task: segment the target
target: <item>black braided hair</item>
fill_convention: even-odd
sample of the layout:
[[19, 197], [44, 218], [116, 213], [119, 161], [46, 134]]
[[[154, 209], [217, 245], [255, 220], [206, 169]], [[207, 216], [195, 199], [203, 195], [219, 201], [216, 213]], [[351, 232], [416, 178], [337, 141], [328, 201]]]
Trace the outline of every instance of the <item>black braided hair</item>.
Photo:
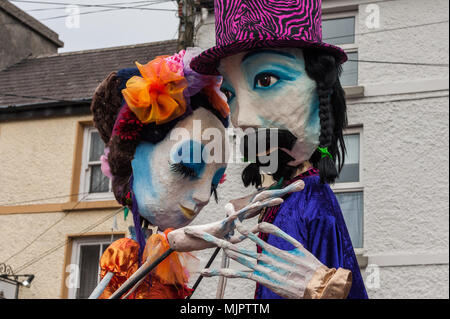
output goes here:
[[[320, 172], [320, 178], [322, 183], [333, 183], [338, 176], [344, 164], [345, 158], [345, 145], [343, 137], [343, 130], [347, 125], [347, 117], [346, 110], [345, 93], [340, 83], [339, 78], [342, 71], [341, 67], [331, 55], [322, 53], [315, 50], [310, 49], [304, 50], [305, 66], [306, 71], [309, 77], [316, 81], [317, 87], [317, 92], [319, 99], [319, 113], [321, 129], [319, 140], [319, 147], [323, 148], [327, 148], [332, 157], [327, 156], [323, 156], [321, 152], [317, 150], [313, 155], [310, 160], [314, 167], [318, 168]], [[336, 168], [336, 159], [338, 164]]]

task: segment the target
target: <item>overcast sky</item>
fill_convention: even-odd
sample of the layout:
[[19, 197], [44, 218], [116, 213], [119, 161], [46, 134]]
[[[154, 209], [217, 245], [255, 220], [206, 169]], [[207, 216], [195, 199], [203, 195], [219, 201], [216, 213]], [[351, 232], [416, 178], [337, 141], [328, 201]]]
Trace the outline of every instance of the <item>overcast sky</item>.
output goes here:
[[[21, 0], [11, 2], [59, 34], [60, 40], [64, 41], [64, 47], [58, 52], [65, 52], [109, 47], [174, 39], [178, 37], [178, 27], [177, 6], [175, 1], [159, 0], [140, 1], [136, 0]], [[71, 12], [75, 12], [79, 9], [79, 26], [76, 18], [68, 16]], [[107, 7], [84, 7], [80, 5], [102, 5]], [[131, 6], [144, 6], [139, 9], [123, 9]], [[162, 9], [171, 11], [158, 11], [149, 9]], [[110, 6], [123, 7], [114, 9]], [[75, 7], [69, 5], [79, 5]]]

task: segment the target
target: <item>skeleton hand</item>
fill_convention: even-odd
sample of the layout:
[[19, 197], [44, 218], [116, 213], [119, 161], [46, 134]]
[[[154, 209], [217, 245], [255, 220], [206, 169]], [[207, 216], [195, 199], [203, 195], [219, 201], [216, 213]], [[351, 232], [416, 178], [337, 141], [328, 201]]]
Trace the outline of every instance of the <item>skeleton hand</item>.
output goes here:
[[179, 252], [185, 252], [205, 249], [214, 247], [214, 245], [202, 239], [195, 237], [186, 235], [185, 229], [193, 229], [199, 232], [211, 235], [217, 238], [227, 238], [232, 235], [236, 225], [236, 222], [255, 217], [259, 213], [262, 208], [269, 207], [281, 204], [284, 201], [280, 198], [286, 194], [302, 190], [305, 187], [303, 181], [299, 181], [279, 190], [274, 190], [264, 191], [252, 196], [251, 202], [248, 205], [236, 212], [233, 206], [229, 204], [226, 207], [228, 217], [224, 220], [204, 225], [194, 226], [190, 226], [172, 231], [168, 234], [168, 238], [171, 248]]
[[[263, 223], [259, 224], [251, 231], [237, 221], [237, 230], [242, 234], [239, 238], [235, 237], [234, 243], [248, 238], [262, 248], [262, 254], [240, 248], [231, 242], [217, 238], [192, 228], [184, 230], [189, 235], [204, 239], [210, 243], [223, 248], [227, 256], [252, 270], [248, 272], [230, 269], [212, 270], [206, 269], [202, 271], [202, 276], [222, 276], [230, 278], [243, 278], [255, 281], [265, 286], [282, 297], [293, 299], [303, 298], [307, 299], [326, 298], [346, 298], [351, 286], [351, 272], [344, 269], [329, 269], [318, 260], [297, 241], [274, 225]], [[290, 251], [284, 251], [268, 244], [256, 236], [253, 232], [265, 232], [283, 238], [293, 245], [294, 249]]]

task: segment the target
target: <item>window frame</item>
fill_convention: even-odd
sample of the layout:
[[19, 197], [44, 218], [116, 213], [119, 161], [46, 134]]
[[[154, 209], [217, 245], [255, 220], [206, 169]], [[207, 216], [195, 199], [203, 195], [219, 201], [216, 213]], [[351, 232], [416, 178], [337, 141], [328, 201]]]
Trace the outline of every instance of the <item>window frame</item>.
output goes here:
[[[334, 45], [343, 49], [348, 53], [354, 52], [358, 52], [357, 37], [357, 33], [358, 11], [356, 10], [350, 10], [352, 11], [347, 11], [328, 13], [324, 13], [322, 19], [322, 21], [339, 19], [348, 18], [355, 18], [355, 39], [354, 43], [348, 44], [344, 44]], [[323, 40], [326, 41], [326, 39]]]
[[333, 192], [336, 194], [361, 192], [363, 197], [362, 227], [363, 229], [361, 230], [363, 235], [362, 242], [362, 247], [358, 248], [354, 248], [357, 255], [363, 255], [365, 252], [364, 230], [365, 226], [364, 224], [365, 216], [365, 207], [364, 202], [365, 195], [364, 186], [364, 182], [363, 155], [363, 139], [364, 141], [363, 126], [353, 126], [355, 127], [350, 127], [344, 130], [344, 135], [359, 135], [359, 181], [357, 182], [337, 183], [337, 182], [330, 186]]
[[362, 158], [363, 150], [363, 140], [364, 136], [362, 127], [350, 127], [345, 129], [343, 135], [359, 135], [359, 182], [343, 182], [339, 183], [337, 182], [331, 186], [333, 192], [343, 193], [346, 192], [353, 192], [364, 191], [364, 186], [363, 163], [363, 156]]
[[89, 193], [90, 185], [91, 172], [90, 165], [101, 164], [100, 160], [93, 162], [89, 161], [90, 148], [92, 132], [99, 132], [93, 125], [87, 125], [89, 126], [84, 126], [83, 131], [82, 156], [80, 172], [80, 179], [78, 201], [104, 201], [115, 200], [114, 195], [112, 191], [112, 183], [109, 179], [109, 191], [102, 193]]
[[[124, 233], [113, 233], [104, 235], [92, 236], [80, 237], [72, 238], [71, 248], [70, 263], [78, 266], [78, 270], [76, 273], [76, 287], [67, 288], [67, 299], [77, 299], [77, 292], [80, 287], [80, 279], [81, 279], [79, 266], [80, 262], [81, 246], [90, 245], [110, 245], [113, 241], [124, 237]], [[97, 283], [101, 282], [100, 281], [100, 263], [98, 266], [98, 278]], [[99, 255], [99, 261], [101, 257], [101, 249]]]
[[[355, 18], [354, 43], [348, 44], [344, 44], [334, 45], [344, 50], [348, 54], [357, 53], [359, 58], [359, 51], [357, 43], [358, 36], [357, 38], [358, 20], [358, 14], [359, 14], [358, 10], [345, 10], [345, 11], [325, 13], [327, 12], [323, 13], [322, 21], [329, 20], [348, 18]], [[356, 87], [360, 86], [359, 81], [359, 65], [357, 61], [357, 85], [350, 85], [342, 86], [345, 88]], [[324, 40], [326, 43], [327, 41], [325, 38]]]

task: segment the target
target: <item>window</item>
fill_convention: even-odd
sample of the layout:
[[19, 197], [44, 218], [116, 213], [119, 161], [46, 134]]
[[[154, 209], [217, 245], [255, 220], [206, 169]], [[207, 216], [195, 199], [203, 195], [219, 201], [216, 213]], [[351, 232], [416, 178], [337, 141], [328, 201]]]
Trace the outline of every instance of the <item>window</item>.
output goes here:
[[75, 280], [76, 284], [75, 287], [69, 287], [69, 298], [74, 299], [87, 299], [100, 281], [100, 269], [99, 262], [103, 253], [110, 244], [124, 235], [117, 235], [94, 237], [82, 237], [73, 240], [72, 247], [71, 265], [75, 267], [71, 269], [76, 276]]
[[359, 129], [348, 129], [344, 137], [347, 151], [346, 153], [345, 164], [333, 188], [339, 203], [349, 232], [354, 248], [363, 248], [363, 214], [364, 216], [363, 189], [361, 175], [361, 143], [362, 131]]
[[355, 42], [355, 17], [329, 19], [324, 20], [322, 25], [323, 29], [323, 40], [328, 43], [333, 45], [352, 44]]
[[100, 158], [103, 155], [105, 146], [97, 130], [92, 127], [86, 127], [84, 131], [83, 146], [83, 153], [79, 196], [79, 200], [108, 200], [113, 198], [111, 180], [102, 174]]
[[339, 46], [347, 52], [348, 58], [349, 61], [343, 64], [343, 71], [340, 79], [343, 86], [358, 86], [358, 65], [357, 61], [358, 57], [358, 50], [355, 42], [355, 29], [356, 13], [340, 13], [338, 14], [332, 14], [324, 15], [322, 27], [323, 27], [323, 41], [327, 43]]

